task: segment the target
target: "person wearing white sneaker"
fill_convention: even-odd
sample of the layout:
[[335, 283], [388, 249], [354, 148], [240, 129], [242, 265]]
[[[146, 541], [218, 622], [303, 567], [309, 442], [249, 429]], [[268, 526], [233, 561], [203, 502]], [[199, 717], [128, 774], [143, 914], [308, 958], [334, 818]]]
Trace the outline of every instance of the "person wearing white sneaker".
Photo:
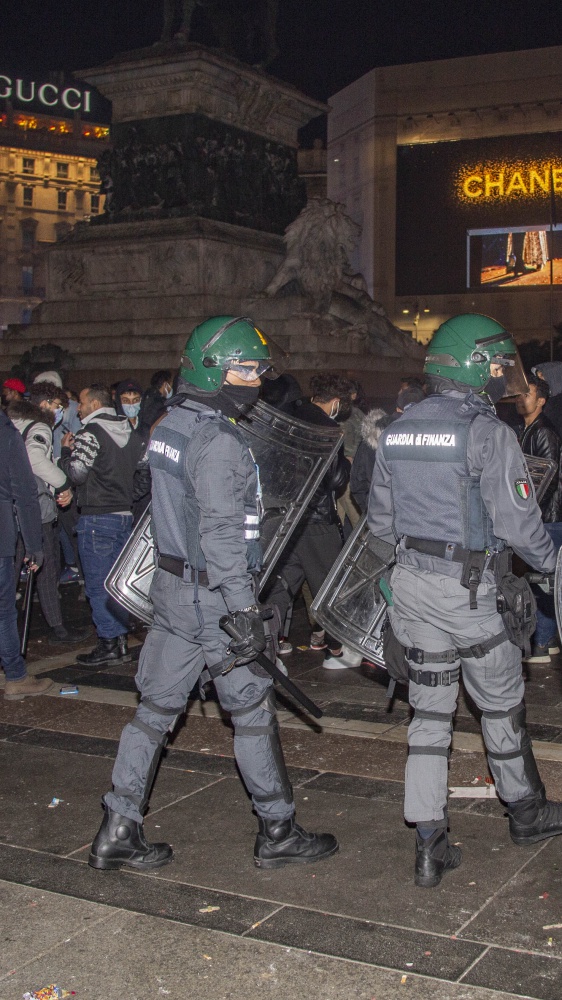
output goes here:
[[331, 670], [339, 670], [355, 668], [361, 665], [363, 655], [343, 644], [339, 653], [328, 650], [322, 665], [324, 669]]

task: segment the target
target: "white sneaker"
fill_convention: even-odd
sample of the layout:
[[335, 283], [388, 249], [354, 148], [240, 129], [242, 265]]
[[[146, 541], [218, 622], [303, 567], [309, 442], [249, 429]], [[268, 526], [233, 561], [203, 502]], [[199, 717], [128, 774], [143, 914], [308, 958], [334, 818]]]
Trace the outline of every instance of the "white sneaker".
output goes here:
[[359, 667], [363, 659], [363, 655], [348, 647], [343, 644], [341, 654], [336, 654], [330, 653], [324, 660], [322, 666], [328, 670], [339, 670]]
[[293, 645], [286, 639], [281, 639], [278, 645], [278, 654], [281, 656], [290, 654], [293, 650]]
[[284, 662], [276, 655], [275, 663], [276, 667], [286, 676], [288, 676], [288, 670]]

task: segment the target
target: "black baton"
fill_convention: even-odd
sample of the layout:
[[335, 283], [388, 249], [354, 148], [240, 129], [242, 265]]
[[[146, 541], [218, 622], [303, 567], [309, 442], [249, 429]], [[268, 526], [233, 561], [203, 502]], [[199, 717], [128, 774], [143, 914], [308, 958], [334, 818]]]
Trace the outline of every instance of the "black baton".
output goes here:
[[21, 655], [25, 657], [27, 649], [29, 634], [31, 614], [33, 602], [33, 591], [35, 579], [35, 571], [28, 568], [27, 577], [24, 595], [23, 606], [24, 619], [20, 650]]
[[[322, 717], [323, 713], [321, 709], [302, 692], [277, 666], [262, 653], [256, 653], [253, 658], [273, 679], [278, 681], [292, 696], [299, 703], [313, 716], [318, 719]], [[240, 641], [243, 637], [236, 629], [227, 615], [221, 617], [218, 625], [234, 639]]]

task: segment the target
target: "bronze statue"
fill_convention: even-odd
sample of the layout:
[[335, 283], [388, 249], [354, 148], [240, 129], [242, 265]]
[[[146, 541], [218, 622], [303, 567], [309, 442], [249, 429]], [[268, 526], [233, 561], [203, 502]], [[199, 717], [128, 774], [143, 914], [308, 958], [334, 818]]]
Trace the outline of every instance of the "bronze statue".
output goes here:
[[161, 41], [168, 44], [173, 38], [185, 43], [190, 39], [191, 23], [196, 7], [202, 7], [220, 48], [226, 53], [264, 68], [273, 61], [278, 53], [276, 42], [276, 28], [279, 0], [164, 0], [164, 14]]

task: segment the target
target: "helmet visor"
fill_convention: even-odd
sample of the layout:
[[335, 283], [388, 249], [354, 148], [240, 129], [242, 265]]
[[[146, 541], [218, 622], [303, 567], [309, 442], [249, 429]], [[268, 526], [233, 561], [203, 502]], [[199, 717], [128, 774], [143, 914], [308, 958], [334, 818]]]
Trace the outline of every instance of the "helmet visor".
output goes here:
[[476, 341], [476, 349], [473, 353], [471, 360], [478, 361], [489, 360], [491, 376], [500, 375], [504, 377], [505, 383], [505, 390], [503, 398], [507, 398], [528, 392], [528, 384], [519, 352], [509, 334], [504, 333]]
[[271, 367], [271, 361], [249, 361], [244, 364], [230, 361], [226, 366], [226, 371], [232, 371], [238, 376], [246, 382], [251, 383], [255, 381], [267, 372]]
[[499, 352], [490, 359], [491, 371], [493, 371], [493, 366], [498, 365], [502, 371], [498, 372], [505, 378], [505, 389], [504, 398], [516, 396], [529, 391], [528, 383], [524, 371], [521, 359], [518, 353], [510, 354]]
[[263, 377], [267, 379], [276, 379], [286, 371], [288, 367], [290, 355], [273, 340], [268, 335], [267, 341], [271, 358], [270, 367], [263, 373]]

